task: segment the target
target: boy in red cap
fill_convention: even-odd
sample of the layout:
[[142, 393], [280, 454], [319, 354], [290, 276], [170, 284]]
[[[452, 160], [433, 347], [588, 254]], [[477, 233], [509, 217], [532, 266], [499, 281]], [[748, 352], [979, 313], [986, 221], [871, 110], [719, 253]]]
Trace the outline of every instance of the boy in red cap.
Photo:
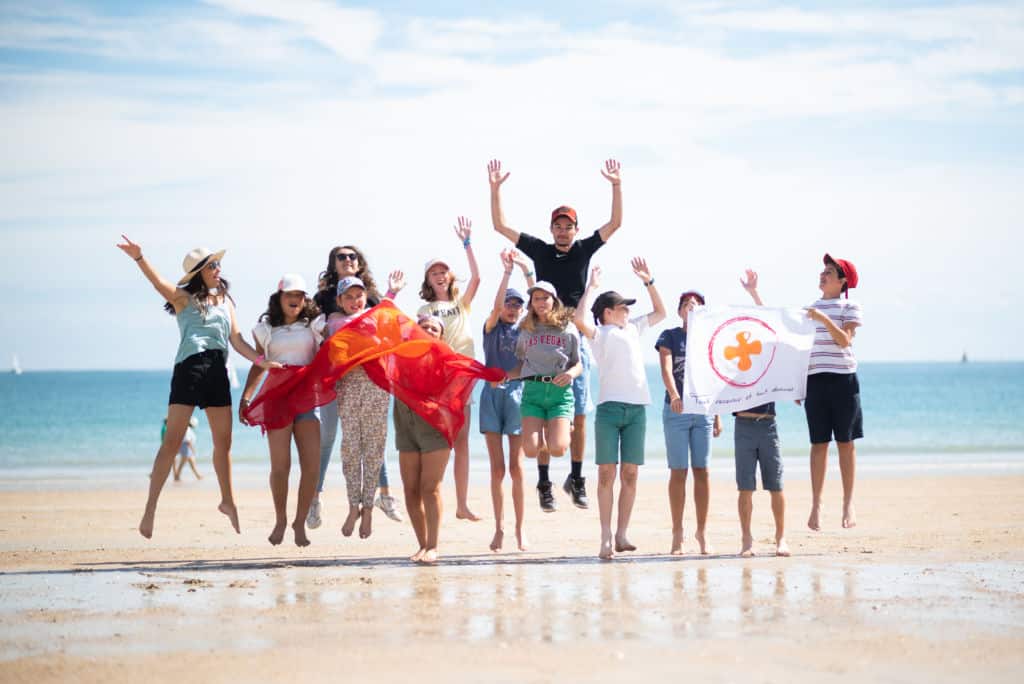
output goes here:
[[[577, 211], [563, 204], [552, 211], [550, 229], [554, 243], [547, 243], [532, 235], [520, 232], [508, 226], [501, 207], [500, 188], [510, 174], [503, 172], [500, 160], [491, 160], [488, 165], [492, 221], [495, 230], [508, 239], [534, 262], [537, 280], [553, 283], [560, 301], [567, 307], [576, 307], [584, 291], [591, 257], [622, 224], [622, 207], [620, 163], [609, 158], [600, 172], [612, 186], [612, 206], [610, 219], [591, 235], [581, 240], [576, 239], [579, 233]], [[571, 472], [563, 486], [577, 508], [588, 508], [588, 502], [582, 470], [583, 455], [586, 438], [586, 412], [593, 407], [589, 396], [590, 356], [588, 344], [579, 346], [583, 372], [573, 383], [575, 410], [571, 440]], [[549, 455], [543, 452], [538, 457], [538, 492], [542, 509], [548, 513], [556, 508], [551, 492], [552, 486], [548, 474]]]
[[825, 254], [823, 258], [824, 266], [818, 283], [823, 296], [807, 309], [808, 316], [817, 323], [815, 337], [810, 356], [806, 396], [804, 402], [811, 444], [810, 463], [812, 490], [812, 507], [807, 526], [814, 531], [820, 530], [820, 513], [821, 495], [826, 474], [829, 443], [834, 439], [837, 445], [843, 489], [843, 528], [852, 528], [857, 524], [852, 500], [855, 475], [855, 440], [863, 436], [863, 422], [856, 371], [857, 363], [852, 350], [853, 339], [862, 322], [862, 312], [859, 304], [849, 300], [849, 289], [858, 286], [858, 273], [852, 262]]

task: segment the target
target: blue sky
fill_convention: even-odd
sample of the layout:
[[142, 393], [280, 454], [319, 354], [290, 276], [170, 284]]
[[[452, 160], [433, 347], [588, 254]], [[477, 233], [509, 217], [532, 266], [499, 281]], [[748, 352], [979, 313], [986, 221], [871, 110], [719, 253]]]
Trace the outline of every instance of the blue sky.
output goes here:
[[[250, 329], [280, 273], [293, 270], [313, 280], [333, 244], [352, 242], [364, 248], [378, 277], [398, 267], [416, 281], [428, 255], [462, 259], [450, 227], [460, 213], [472, 217], [484, 279], [473, 317], [481, 321], [492, 297], [502, 240], [490, 229], [485, 163], [498, 156], [513, 173], [504, 191], [507, 217], [519, 229], [546, 236], [546, 213], [561, 202], [577, 206], [585, 233], [607, 220], [609, 192], [598, 165], [612, 155], [623, 163], [626, 221], [598, 258], [610, 288], [636, 290], [627, 259], [647, 255], [666, 295], [696, 285], [718, 303], [746, 303], [736, 280], [747, 265], [761, 272], [763, 296], [772, 304], [798, 306], [814, 300], [821, 253], [831, 251], [858, 264], [866, 321], [856, 351], [865, 360], [956, 359], [965, 348], [974, 358], [1023, 358], [1012, 343], [1024, 330], [1016, 311], [1015, 263], [1024, 198], [1024, 9], [1019, 2], [955, 3], [594, 2], [582, 13], [577, 3], [335, 2], [324, 0], [215, 0], [196, 3], [0, 3], [0, 231], [14, 254], [0, 278], [15, 298], [0, 322], [0, 366], [16, 352], [26, 368], [159, 368], [168, 366], [177, 341], [174, 320], [159, 313], [160, 300], [114, 243], [122, 231], [134, 238], [168, 277], [177, 275], [184, 252], [199, 244], [229, 249], [225, 262], [244, 331]], [[397, 302], [409, 311], [417, 307], [414, 282]]]

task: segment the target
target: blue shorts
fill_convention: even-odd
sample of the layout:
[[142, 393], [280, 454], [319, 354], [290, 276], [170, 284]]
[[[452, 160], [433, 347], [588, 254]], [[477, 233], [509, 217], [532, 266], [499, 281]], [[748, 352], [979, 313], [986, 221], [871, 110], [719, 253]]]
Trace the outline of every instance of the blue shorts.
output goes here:
[[479, 428], [481, 433], [496, 433], [508, 435], [519, 435], [521, 431], [521, 406], [523, 387], [522, 381], [512, 381], [494, 388], [488, 383], [483, 386], [480, 397]]
[[580, 358], [582, 366], [582, 374], [573, 380], [572, 389], [575, 407], [574, 416], [583, 416], [595, 409], [591, 399], [590, 386], [591, 353], [586, 338], [581, 337], [580, 352]]
[[669, 403], [664, 403], [662, 419], [669, 469], [707, 468], [710, 456], [714, 417], [706, 415], [692, 414], [677, 414], [672, 411]]
[[311, 420], [315, 420], [319, 423], [319, 409], [320, 408], [316, 407], [309, 411], [297, 414], [294, 418], [293, 423], [297, 423], [303, 421]]

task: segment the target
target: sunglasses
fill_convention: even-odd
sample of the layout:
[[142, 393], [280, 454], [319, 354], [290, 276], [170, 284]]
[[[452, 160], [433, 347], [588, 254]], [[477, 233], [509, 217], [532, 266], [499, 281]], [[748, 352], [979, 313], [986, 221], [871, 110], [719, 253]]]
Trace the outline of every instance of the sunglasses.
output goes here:
[[209, 261], [204, 268], [211, 271], [219, 269], [221, 267], [221, 263], [218, 261]]
[[354, 253], [336, 253], [335, 258], [339, 261], [358, 261], [358, 255]]

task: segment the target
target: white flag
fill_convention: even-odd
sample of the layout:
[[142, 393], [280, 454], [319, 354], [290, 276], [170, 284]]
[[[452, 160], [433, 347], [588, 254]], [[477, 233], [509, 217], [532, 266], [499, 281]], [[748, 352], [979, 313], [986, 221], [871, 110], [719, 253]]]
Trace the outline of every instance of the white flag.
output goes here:
[[816, 326], [803, 309], [795, 308], [745, 307], [699, 307], [688, 313], [683, 412], [708, 415], [741, 411], [773, 401], [804, 399], [810, 353]]

